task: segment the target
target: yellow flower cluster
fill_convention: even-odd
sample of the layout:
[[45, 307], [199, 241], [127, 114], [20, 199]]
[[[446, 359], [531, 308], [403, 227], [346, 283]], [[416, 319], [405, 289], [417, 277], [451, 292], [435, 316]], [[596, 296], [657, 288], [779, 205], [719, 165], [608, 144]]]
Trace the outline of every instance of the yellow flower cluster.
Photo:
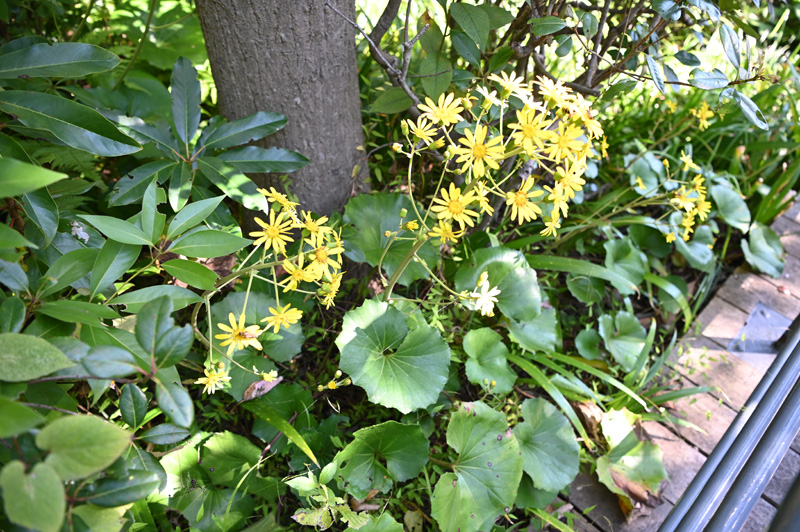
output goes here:
[[[438, 217], [438, 224], [429, 230], [428, 236], [439, 238], [441, 243], [456, 242], [467, 227], [473, 227], [481, 214], [493, 214], [490, 195], [498, 196], [505, 200], [510, 219], [521, 225], [545, 215], [544, 207], [549, 204], [543, 236], [556, 236], [562, 218], [567, 216], [569, 203], [587, 182], [583, 179], [588, 159], [606, 153], [607, 144], [602, 129], [589, 102], [559, 82], [546, 77], [540, 77], [530, 84], [514, 74], [490, 74], [488, 81], [496, 83], [500, 90], [487, 86], [480, 86], [460, 99], [453, 94], [442, 94], [436, 103], [428, 97], [419, 107], [421, 114], [417, 121], [405, 121], [403, 130], [409, 142], [431, 146], [446, 139], [449, 145], [445, 153], [446, 159], [453, 159], [467, 184], [462, 188], [452, 183], [441, 188], [430, 209]], [[515, 191], [501, 188], [526, 161], [535, 161], [538, 174], [523, 178]], [[452, 139], [453, 126], [465, 120], [470, 122], [455, 143]], [[501, 170], [501, 165], [511, 157], [518, 157], [514, 169]], [[516, 120], [504, 125], [501, 118], [513, 107]], [[499, 128], [490, 125], [495, 117], [499, 117]], [[597, 150], [593, 150], [593, 141], [598, 141]], [[459, 233], [453, 230], [455, 223], [459, 228]], [[472, 103], [482, 101], [479, 106]]]
[[710, 125], [708, 119], [714, 117], [714, 112], [710, 110], [709, 105], [704, 101], [702, 101], [698, 108], [689, 110], [694, 117], [698, 119], [700, 132], [706, 130]]
[[[311, 213], [303, 211], [299, 217], [296, 207], [300, 204], [290, 201], [286, 195], [272, 189], [259, 189], [269, 202], [277, 205], [279, 209], [270, 209], [268, 223], [257, 217], [255, 221], [263, 230], [250, 232], [250, 237], [256, 237], [255, 246], [265, 245], [265, 253], [272, 253], [275, 259], [286, 254], [287, 246], [295, 241], [293, 231], [302, 231], [302, 242], [296, 257], [284, 259], [282, 265], [286, 274], [279, 284], [283, 287], [283, 292], [296, 291], [300, 283], [316, 283], [321, 287], [318, 296], [327, 307], [331, 306], [338, 290], [341, 274], [342, 254], [344, 249], [340, 234], [327, 225], [328, 217], [314, 218]], [[339, 281], [334, 282], [338, 275]]]
[[[705, 221], [712, 207], [711, 202], [707, 200], [707, 190], [704, 177], [698, 173], [692, 179], [681, 184], [679, 188], [673, 192], [669, 202], [676, 211], [682, 212], [681, 229], [683, 241], [688, 241], [694, 230], [697, 220]], [[680, 159], [683, 164], [682, 172], [700, 172], [699, 166], [692, 160], [691, 156], [682, 151]], [[671, 244], [676, 238], [676, 234], [672, 231], [666, 235], [666, 241]]]

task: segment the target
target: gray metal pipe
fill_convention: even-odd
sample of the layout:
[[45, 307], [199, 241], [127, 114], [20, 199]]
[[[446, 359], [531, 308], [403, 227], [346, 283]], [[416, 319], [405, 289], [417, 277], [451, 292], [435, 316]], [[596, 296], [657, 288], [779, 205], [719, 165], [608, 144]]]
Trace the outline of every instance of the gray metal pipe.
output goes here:
[[728, 492], [708, 526], [708, 530], [737, 531], [741, 528], [775, 472], [800, 429], [800, 389], [796, 384], [790, 395], [783, 404], [778, 413]]
[[758, 385], [680, 499], [660, 527], [658, 532], [689, 532], [702, 530], [719, 504], [737, 474], [742, 468], [788, 393], [792, 388], [800, 371], [800, 351], [797, 347], [800, 340], [800, 326], [796, 320], [783, 347]]

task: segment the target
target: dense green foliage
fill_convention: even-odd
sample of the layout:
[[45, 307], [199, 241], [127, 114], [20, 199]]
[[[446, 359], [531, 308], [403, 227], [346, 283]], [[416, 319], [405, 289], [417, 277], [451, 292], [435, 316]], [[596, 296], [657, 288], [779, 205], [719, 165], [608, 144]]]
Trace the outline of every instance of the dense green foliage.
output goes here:
[[[287, 123], [280, 109], [267, 109], [233, 122], [218, 116], [200, 27], [188, 1], [0, 2], [3, 44], [0, 48], [0, 195], [4, 200], [0, 230], [0, 527], [4, 530], [274, 530], [304, 526], [353, 530], [500, 530], [528, 525], [569, 531], [574, 515], [552, 513], [580, 468], [597, 475], [629, 513], [636, 503], [654, 504], [666, 478], [660, 450], [638, 430], [643, 419], [690, 425], [669, 405], [708, 388], [679, 390], [669, 370], [668, 355], [723, 276], [740, 263], [777, 277], [783, 272], [783, 246], [768, 224], [788, 206], [800, 175], [795, 38], [798, 9], [697, 0], [645, 2], [633, 11], [588, 1], [583, 12], [559, 2], [422, 2], [392, 14], [389, 30], [358, 42], [364, 129], [373, 193], [352, 198], [343, 212], [320, 217], [292, 201], [290, 174], [286, 191], [257, 189], [246, 173], [291, 174], [314, 157], [261, 144]], [[259, 230], [242, 234], [246, 209], [256, 210]]]

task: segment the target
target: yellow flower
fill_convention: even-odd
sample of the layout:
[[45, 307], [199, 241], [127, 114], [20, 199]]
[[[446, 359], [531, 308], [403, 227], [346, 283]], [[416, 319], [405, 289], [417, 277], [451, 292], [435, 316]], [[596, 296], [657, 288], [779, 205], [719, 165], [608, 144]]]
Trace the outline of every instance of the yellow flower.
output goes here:
[[278, 374], [276, 370], [271, 370], [270, 372], [266, 373], [261, 373], [261, 376], [262, 380], [268, 383], [274, 382], [278, 377]]
[[472, 168], [474, 177], [481, 178], [486, 174], [485, 165], [495, 170], [499, 169], [499, 165], [496, 160], [503, 158], [505, 149], [502, 143], [502, 136], [498, 136], [485, 143], [485, 138], [488, 131], [488, 127], [478, 124], [474, 134], [470, 129], [465, 130], [465, 137], [459, 139], [459, 142], [465, 147], [458, 147], [454, 150], [457, 155], [460, 155], [456, 162], [459, 163], [464, 162], [460, 172], [465, 172], [468, 168]]
[[538, 214], [542, 213], [541, 208], [529, 199], [539, 197], [545, 193], [541, 190], [530, 192], [534, 182], [533, 178], [528, 177], [517, 192], [508, 192], [506, 195], [506, 204], [511, 207], [511, 220], [517, 220], [520, 225], [527, 221], [536, 219]]
[[712, 207], [711, 202], [705, 200], [705, 198], [701, 198], [697, 203], [693, 213], [699, 217], [701, 221], [705, 221]]
[[[557, 237], [557, 229], [561, 229], [560, 218], [555, 217], [545, 222], [545, 229], [539, 232], [543, 236], [548, 236]], [[554, 209], [553, 214], [558, 214]]]
[[674, 232], [669, 232], [671, 233], [667, 234], [665, 238], [667, 243], [671, 243], [675, 241], [676, 240], [676, 236]]
[[568, 199], [574, 198], [576, 192], [582, 191], [582, 187], [586, 182], [581, 176], [585, 170], [585, 167], [577, 162], [573, 162], [568, 168], [566, 165], [560, 166], [556, 169], [556, 174], [554, 177], [563, 189], [564, 196]]
[[483, 181], [477, 181], [475, 186], [476, 192], [476, 197], [481, 210], [481, 214], [487, 214], [491, 216], [494, 212], [494, 208], [492, 207], [488, 198], [488, 190], [485, 185]]
[[227, 356], [230, 356], [234, 351], [244, 349], [249, 346], [252, 346], [259, 350], [263, 349], [260, 343], [257, 339], [262, 332], [260, 328], [256, 325], [245, 327], [245, 313], [240, 315], [238, 324], [234, 314], [230, 312], [229, 317], [230, 326], [223, 323], [218, 323], [218, 328], [225, 332], [225, 334], [216, 334], [215, 339], [225, 340], [219, 344], [222, 347], [228, 346]]
[[314, 249], [309, 256], [310, 262], [307, 270], [312, 274], [315, 280], [321, 280], [323, 277], [329, 281], [332, 280], [331, 268], [337, 271], [341, 267], [335, 256], [340, 254], [344, 251], [343, 247], [334, 244], [334, 246], [322, 245]]
[[313, 274], [303, 268], [304, 254], [300, 253], [298, 256], [298, 264], [296, 265], [287, 259], [282, 264], [288, 275], [288, 278], [284, 281], [286, 284], [283, 293], [296, 290], [300, 282], [313, 282], [314, 278]]
[[261, 320], [261, 322], [267, 322], [269, 327], [273, 327], [273, 332], [277, 334], [280, 330], [282, 324], [284, 326], [288, 329], [293, 324], [297, 323], [302, 316], [302, 311], [292, 308], [290, 303], [283, 307], [276, 308], [269, 308], [269, 311], [272, 315]]
[[581, 128], [572, 124], [567, 125], [562, 121], [559, 125], [557, 134], [554, 141], [546, 147], [547, 154], [557, 163], [566, 158], [571, 159], [575, 159], [577, 153], [583, 148], [585, 143], [577, 139], [584, 134]]
[[269, 223], [266, 223], [257, 217], [254, 217], [255, 222], [263, 228], [263, 231], [250, 232], [249, 235], [257, 238], [253, 245], [257, 247], [263, 243], [267, 249], [271, 247], [276, 254], [285, 252], [285, 244], [294, 241], [289, 235], [292, 224], [290, 220], [284, 220], [285, 213], [281, 212], [275, 218], [275, 212], [270, 209], [269, 218]]
[[536, 153], [536, 149], [542, 150], [544, 147], [544, 141], [551, 142], [557, 138], [556, 132], [547, 130], [552, 121], [546, 119], [546, 114], [539, 112], [535, 109], [525, 108], [526, 109], [516, 111], [518, 123], [509, 124], [509, 128], [516, 131], [510, 135], [517, 146], [521, 147], [529, 157], [534, 157]]
[[445, 221], [439, 220], [438, 224], [428, 233], [428, 236], [434, 238], [439, 238], [440, 242], [440, 245], [444, 245], [448, 242], [457, 243], [457, 240], [463, 235], [463, 231], [454, 232], [451, 224]]
[[593, 117], [598, 111], [593, 111], [590, 103], [580, 94], [575, 94], [572, 101], [566, 104], [567, 109], [571, 117], [576, 117], [581, 121], [588, 132], [590, 137], [595, 138], [599, 138], [603, 136], [603, 130], [599, 121]]
[[330, 308], [333, 304], [334, 299], [339, 291], [343, 274], [341, 271], [332, 275], [331, 281], [323, 284], [318, 295], [323, 296], [321, 301], [325, 306], [326, 308]]
[[434, 135], [436, 134], [436, 129], [427, 119], [422, 116], [420, 116], [415, 123], [410, 120], [405, 120], [410, 133], [414, 137], [415, 141], [423, 141], [426, 145], [430, 145]]
[[496, 97], [497, 91], [493, 89], [490, 93], [488, 88], [484, 86], [480, 86], [475, 89], [484, 99], [482, 106], [483, 109], [488, 111], [492, 106], [501, 106], [504, 101]]
[[692, 180], [693, 190], [702, 196], [706, 196], [707, 190], [704, 184], [705, 178], [701, 175], [696, 175]]
[[670, 100], [665, 101], [665, 105], [670, 113], [674, 113], [677, 109], [678, 105], [676, 101]]
[[513, 71], [510, 76], [505, 72], [501, 72], [499, 77], [497, 74], [491, 74], [488, 78], [489, 80], [498, 82], [503, 89], [503, 96], [506, 98], [513, 94], [521, 98], [526, 98], [528, 86], [523, 77], [517, 77]]
[[682, 150], [680, 159], [684, 164], [683, 171], [695, 170], [699, 171], [700, 170], [699, 166], [694, 163], [690, 155], [685, 154], [684, 150]]
[[684, 186], [681, 186], [678, 191], [674, 193], [675, 195], [670, 201], [677, 209], [682, 210], [689, 212], [694, 209], [694, 205], [698, 198], [688, 197], [693, 191], [687, 191]]
[[325, 235], [328, 233], [332, 233], [332, 228], [324, 225], [328, 221], [328, 217], [324, 216], [316, 220], [313, 219], [310, 212], [303, 212], [304, 219], [302, 224], [296, 224], [295, 227], [305, 229], [309, 232], [310, 237], [308, 240], [312, 247], [316, 247], [323, 244], [325, 241]]
[[291, 211], [295, 211], [294, 207], [298, 206], [300, 204], [295, 202], [290, 201], [286, 195], [276, 191], [274, 187], [270, 187], [269, 192], [265, 189], [257, 189], [263, 195], [271, 202], [276, 202], [280, 205], [285, 209]]
[[646, 190], [646, 186], [644, 184], [640, 176], [637, 176], [635, 182], [637, 188], [642, 190]]
[[461, 229], [464, 229], [465, 224], [471, 227], [475, 226], [471, 217], [478, 218], [478, 213], [467, 208], [467, 206], [475, 200], [474, 192], [470, 191], [466, 194], [462, 195], [461, 190], [452, 183], [449, 184], [449, 193], [444, 187], [440, 191], [442, 198], [436, 198], [433, 200], [435, 204], [430, 209], [437, 214], [438, 219], [443, 220], [453, 220], [459, 224]]
[[429, 97], [426, 97], [426, 104], [419, 104], [418, 107], [423, 112], [421, 116], [430, 120], [435, 124], [440, 124], [446, 127], [452, 124], [456, 124], [464, 119], [459, 113], [464, 109], [459, 105], [459, 101], [454, 101], [454, 94], [451, 93], [446, 95], [441, 94], [438, 100], [438, 105], [433, 102]]
[[710, 110], [709, 106], [704, 100], [697, 109], [690, 110], [690, 113], [698, 119], [699, 123], [699, 127], [700, 131], [706, 130], [710, 125], [708, 119], [714, 116], [714, 112]]
[[222, 389], [227, 381], [231, 380], [226, 371], [222, 370], [217, 370], [215, 367], [210, 369], [204, 369], [205, 377], [200, 378], [193, 383], [198, 384], [203, 384], [204, 388], [203, 393], [212, 394], [218, 389]]
[[556, 182], [553, 188], [545, 185], [543, 188], [549, 193], [546, 199], [553, 203], [553, 211], [551, 216], [558, 216], [559, 211], [563, 217], [567, 217], [569, 206], [565, 197], [564, 196], [564, 189], [560, 182]]
[[558, 106], [565, 105], [571, 98], [571, 89], [563, 86], [561, 82], [557, 80], [553, 80], [544, 76], [539, 76], [534, 83], [539, 86], [539, 91], [542, 96]]
[[693, 228], [695, 224], [695, 218], [693, 213], [688, 212], [683, 215], [681, 225], [684, 229], [683, 237], [684, 241], [689, 241], [689, 235], [693, 232]]
[[333, 390], [335, 390], [337, 387], [337, 383], [333, 380], [331, 380], [327, 385], [328, 389]]
[[416, 220], [413, 220], [406, 222], [403, 227], [406, 230], [410, 231], [414, 231], [418, 229], [419, 225], [417, 221]]

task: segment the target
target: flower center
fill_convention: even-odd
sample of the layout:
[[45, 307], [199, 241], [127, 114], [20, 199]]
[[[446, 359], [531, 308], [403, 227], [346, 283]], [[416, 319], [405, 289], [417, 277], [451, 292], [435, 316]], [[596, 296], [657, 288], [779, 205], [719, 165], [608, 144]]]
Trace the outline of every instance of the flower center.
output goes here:
[[464, 210], [463, 204], [458, 200], [451, 200], [448, 204], [448, 210], [451, 214], [456, 215], [462, 214]]
[[484, 144], [477, 143], [473, 145], [472, 151], [474, 159], [482, 159], [486, 156], [487, 150]]
[[270, 226], [265, 229], [266, 234], [270, 239], [274, 239], [280, 236], [280, 231], [277, 227], [273, 226]]
[[328, 252], [326, 248], [320, 247], [315, 250], [315, 262], [322, 264], [326, 264], [328, 260]]
[[525, 125], [522, 127], [522, 131], [523, 137], [527, 138], [531, 138], [531, 139], [536, 137], [536, 130], [533, 126], [529, 125]]
[[526, 194], [518, 190], [515, 194], [513, 202], [516, 207], [523, 207], [528, 204], [529, 200]]

